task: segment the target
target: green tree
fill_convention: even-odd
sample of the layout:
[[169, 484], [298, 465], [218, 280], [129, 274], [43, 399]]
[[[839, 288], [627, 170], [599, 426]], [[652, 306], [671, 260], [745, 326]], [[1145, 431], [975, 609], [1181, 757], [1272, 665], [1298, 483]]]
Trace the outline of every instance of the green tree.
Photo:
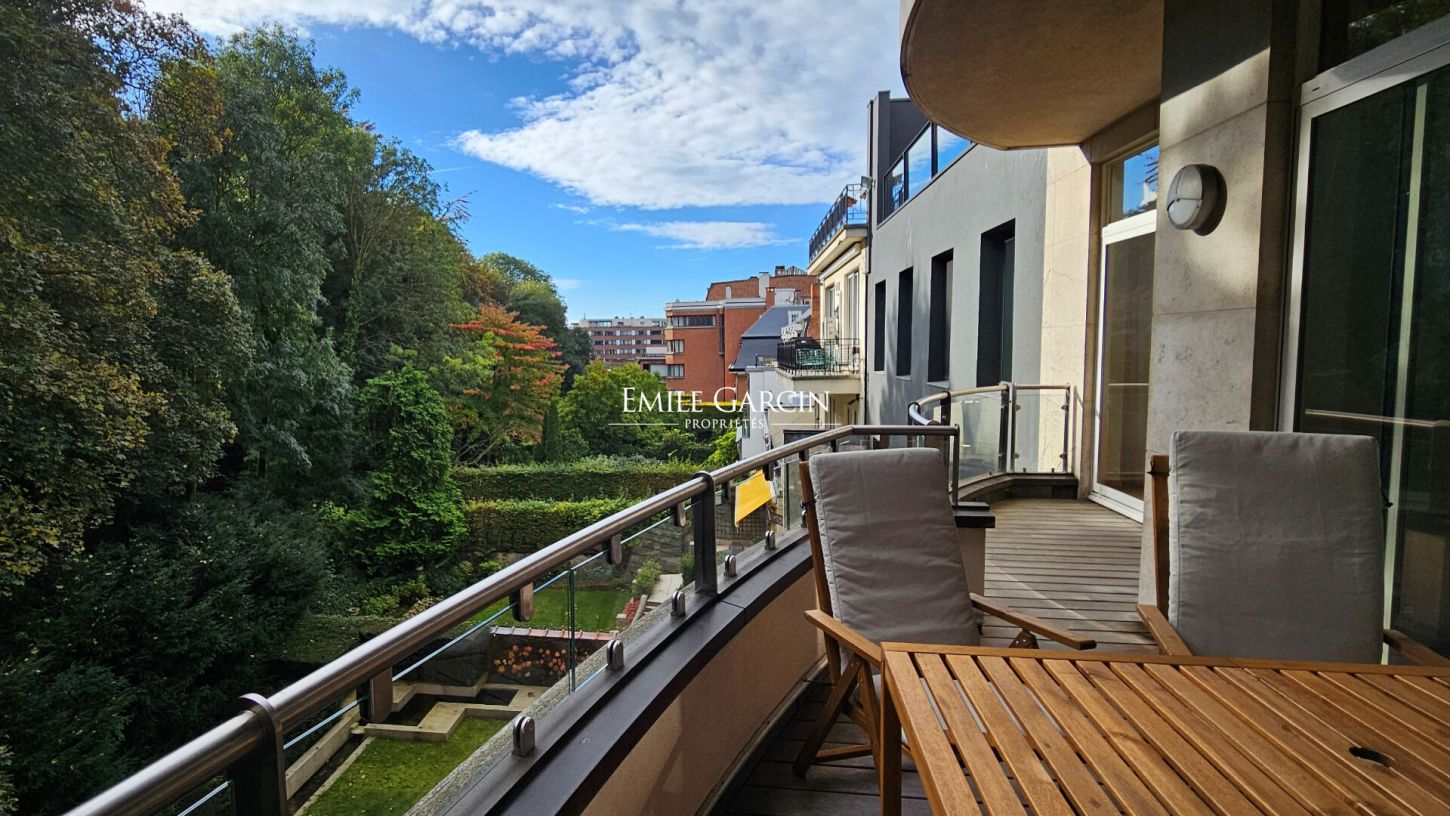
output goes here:
[[142, 483], [152, 489], [175, 489], [206, 476], [233, 427], [219, 396], [220, 373], [246, 364], [245, 348], [238, 345], [239, 309], [225, 282], [191, 254], [166, 248], [173, 233], [191, 218], [163, 157], [164, 145], [132, 102], [149, 94], [161, 60], [191, 58], [200, 52], [201, 42], [180, 23], [147, 16], [126, 2], [82, 0], [61, 4], [6, 4], [0, 7], [0, 212], [0, 454], [0, 598], [58, 554], [79, 552], [85, 534], [110, 520], [122, 496]]
[[431, 179], [429, 164], [390, 139], [381, 139], [360, 128], [353, 133], [360, 145], [343, 203], [343, 232], [334, 246], [332, 268], [325, 287], [327, 324], [341, 340], [341, 349], [360, 383], [396, 366], [394, 347], [421, 352], [428, 358], [435, 357], [446, 337], [448, 323], [468, 319], [460, 288], [469, 259], [466, 248], [451, 229], [460, 217], [457, 206], [441, 202], [441, 187]]
[[63, 810], [210, 725], [234, 706], [234, 697], [265, 682], [259, 657], [297, 620], [321, 580], [326, 565], [315, 522], [269, 496], [202, 495], [153, 522], [136, 523], [93, 545], [77, 558], [57, 559], [16, 594], [0, 644], [0, 696], [30, 701], [26, 707], [0, 707], [0, 737], [16, 751], [15, 776], [24, 813], [51, 813]]
[[[336, 485], [347, 470], [350, 371], [338, 356], [320, 321], [321, 287], [330, 270], [327, 245], [343, 231], [342, 211], [359, 136], [347, 113], [354, 96], [340, 72], [315, 68], [311, 47], [277, 28], [235, 34], [217, 55], [212, 70], [197, 70], [186, 62], [169, 63], [154, 118], [174, 145], [169, 157], [188, 205], [198, 210], [196, 221], [181, 233], [182, 242], [229, 275], [249, 325], [252, 364], [226, 384], [226, 398], [237, 425], [240, 454], [251, 470], [279, 489], [317, 493]], [[213, 101], [201, 107], [204, 116], [188, 115], [198, 107], [168, 103], [175, 98]], [[214, 140], [197, 137], [208, 120]]]
[[601, 361], [593, 361], [575, 380], [573, 386], [563, 399], [561, 407], [561, 423], [584, 440], [591, 455], [627, 455], [648, 454], [669, 420], [656, 407], [662, 407], [667, 390], [664, 380], [634, 364], [607, 366]]
[[336, 512], [336, 519], [346, 551], [373, 574], [389, 574], [423, 566], [451, 554], [464, 530], [461, 494], [452, 479], [452, 433], [444, 403], [423, 373], [409, 366], [397, 372], [386, 373], [370, 380], [358, 394], [357, 416], [368, 443], [365, 455], [370, 490], [365, 504], [355, 510]]

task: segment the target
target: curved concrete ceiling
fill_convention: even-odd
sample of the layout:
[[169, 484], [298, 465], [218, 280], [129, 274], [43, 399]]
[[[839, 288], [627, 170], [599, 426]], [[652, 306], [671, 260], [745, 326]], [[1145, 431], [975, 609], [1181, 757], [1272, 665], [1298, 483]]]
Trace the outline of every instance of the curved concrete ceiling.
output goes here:
[[1160, 95], [1163, 0], [903, 0], [901, 67], [904, 83], [914, 103], [934, 121], [981, 144], [1004, 149], [1077, 144]]

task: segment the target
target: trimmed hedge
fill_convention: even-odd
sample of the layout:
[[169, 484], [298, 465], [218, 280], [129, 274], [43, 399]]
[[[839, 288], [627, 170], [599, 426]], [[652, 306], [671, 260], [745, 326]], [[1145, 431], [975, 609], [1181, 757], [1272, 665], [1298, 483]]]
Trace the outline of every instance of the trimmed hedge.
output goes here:
[[578, 501], [551, 501], [535, 499], [469, 502], [465, 505], [464, 513], [469, 532], [468, 550], [473, 557], [486, 558], [496, 553], [530, 553], [549, 545], [597, 521], [636, 503], [636, 498], [615, 498]]
[[688, 480], [700, 466], [679, 462], [622, 461], [603, 458], [592, 458], [569, 463], [524, 464], [458, 468], [454, 470], [454, 479], [466, 500], [480, 501], [537, 499], [559, 501], [579, 501], [603, 498], [629, 498], [637, 500], [656, 494]]

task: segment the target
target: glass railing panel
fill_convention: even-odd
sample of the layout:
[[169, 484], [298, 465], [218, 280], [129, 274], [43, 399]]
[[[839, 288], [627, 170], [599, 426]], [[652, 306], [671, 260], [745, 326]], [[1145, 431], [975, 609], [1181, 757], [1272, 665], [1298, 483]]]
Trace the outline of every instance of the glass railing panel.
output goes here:
[[1018, 387], [1016, 391], [1014, 418], [1013, 471], [1028, 473], [1053, 473], [1064, 472], [1066, 468], [1066, 451], [1068, 402], [1065, 388], [1031, 389]]
[[183, 797], [178, 804], [162, 812], [168, 816], [233, 816], [236, 812], [233, 800], [230, 781], [218, 780], [209, 783], [188, 796]]
[[954, 398], [951, 408], [951, 422], [960, 428], [959, 480], [963, 482], [1003, 472], [1007, 452], [1004, 417], [1004, 402], [1007, 393], [1003, 390], [969, 394]]

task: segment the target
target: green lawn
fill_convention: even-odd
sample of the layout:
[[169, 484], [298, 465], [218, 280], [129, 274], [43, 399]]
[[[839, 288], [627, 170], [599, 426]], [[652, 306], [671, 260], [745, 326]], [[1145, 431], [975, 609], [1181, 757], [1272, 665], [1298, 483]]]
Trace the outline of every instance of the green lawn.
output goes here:
[[374, 738], [333, 785], [312, 801], [306, 812], [310, 816], [401, 816], [439, 782], [491, 736], [507, 724], [505, 720], [466, 718], [444, 743], [409, 742]]
[[[580, 589], [575, 592], [577, 627], [580, 631], [612, 631], [615, 626], [615, 617], [621, 610], [631, 595], [627, 589], [613, 590], [590, 590]], [[519, 623], [511, 613], [505, 614], [494, 624], [507, 626], [526, 625], [534, 628], [551, 629], [563, 629], [568, 627], [568, 591], [557, 585], [535, 594], [535, 615], [528, 623]], [[508, 601], [500, 601], [472, 618], [472, 622], [483, 620], [507, 606]]]

